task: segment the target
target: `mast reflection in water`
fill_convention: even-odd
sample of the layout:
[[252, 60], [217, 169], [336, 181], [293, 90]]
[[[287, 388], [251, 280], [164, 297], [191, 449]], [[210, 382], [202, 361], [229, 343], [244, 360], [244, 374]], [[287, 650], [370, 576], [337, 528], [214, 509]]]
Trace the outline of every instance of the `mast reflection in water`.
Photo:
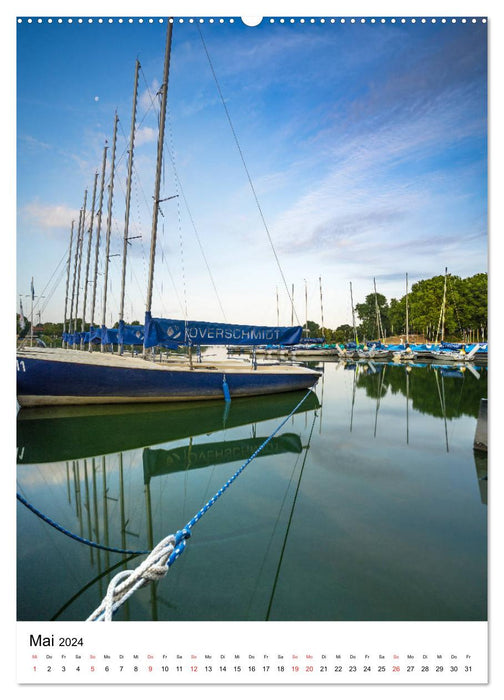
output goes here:
[[[480, 400], [487, 397], [487, 369], [325, 361], [317, 391], [302, 406], [194, 528], [185, 552], [164, 579], [138, 590], [115, 615], [120, 620], [486, 620], [487, 455], [472, 451]], [[165, 536], [183, 527], [290, 413], [303, 395], [290, 394], [224, 402], [141, 407], [125, 406], [21, 410], [18, 415], [18, 491], [29, 503], [74, 534], [109, 547], [137, 551], [151, 549]], [[100, 603], [115, 572], [135, 567], [145, 558], [95, 549], [65, 536], [18, 502], [18, 620], [84, 620]]]

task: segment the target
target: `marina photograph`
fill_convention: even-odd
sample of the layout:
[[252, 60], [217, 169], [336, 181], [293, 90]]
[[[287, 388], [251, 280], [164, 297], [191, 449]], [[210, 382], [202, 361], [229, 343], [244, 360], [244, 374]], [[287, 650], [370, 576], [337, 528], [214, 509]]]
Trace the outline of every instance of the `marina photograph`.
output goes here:
[[489, 378], [487, 156], [487, 23], [485, 18], [364, 17], [90, 17], [17, 18], [16, 515], [16, 619], [20, 622], [484, 622], [488, 620], [488, 462]]

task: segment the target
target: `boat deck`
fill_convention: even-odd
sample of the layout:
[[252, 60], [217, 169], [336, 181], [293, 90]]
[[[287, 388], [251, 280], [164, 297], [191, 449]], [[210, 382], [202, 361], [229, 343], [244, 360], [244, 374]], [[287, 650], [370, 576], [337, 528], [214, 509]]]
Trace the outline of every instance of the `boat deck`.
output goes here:
[[[26, 358], [71, 363], [95, 365], [136, 369], [148, 369], [157, 370], [164, 369], [168, 371], [191, 369], [189, 359], [185, 357], [168, 356], [161, 358], [157, 355], [155, 361], [140, 355], [136, 356], [126, 353], [122, 355], [97, 351], [91, 352], [87, 350], [54, 348], [33, 348], [27, 347], [17, 351], [17, 358], [19, 362]], [[208, 361], [203, 357], [201, 361], [197, 358], [193, 357], [192, 368], [195, 371], [238, 373], [250, 372], [251, 365], [249, 360], [229, 359]], [[291, 374], [294, 369], [292, 365], [282, 364], [262, 364], [258, 363], [256, 371], [260, 373]], [[296, 373], [314, 373], [309, 369], [296, 364], [295, 369]]]

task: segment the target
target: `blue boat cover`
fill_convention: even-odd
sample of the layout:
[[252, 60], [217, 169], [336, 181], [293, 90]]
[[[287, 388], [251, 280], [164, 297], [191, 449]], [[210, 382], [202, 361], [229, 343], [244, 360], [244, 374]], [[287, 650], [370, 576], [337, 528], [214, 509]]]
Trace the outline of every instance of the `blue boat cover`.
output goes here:
[[144, 341], [144, 325], [128, 325], [123, 321], [119, 321], [118, 336], [118, 343], [124, 345], [143, 345]]
[[270, 343], [289, 345], [295, 344], [300, 341], [302, 330], [301, 326], [289, 327], [250, 326], [231, 324], [173, 320], [172, 319], [152, 318], [150, 313], [146, 311], [145, 322], [145, 347], [149, 348], [158, 345], [174, 348], [181, 346], [196, 345], [256, 345]]
[[117, 345], [117, 337], [119, 333], [119, 328], [107, 328], [106, 326], [102, 326], [98, 331], [102, 346], [103, 345]]
[[458, 369], [455, 369], [442, 367], [441, 369], [440, 367], [440, 372], [444, 377], [459, 378], [463, 378], [464, 376], [463, 372]]
[[447, 349], [452, 350], [459, 350], [464, 348], [466, 344], [458, 343], [454, 343], [444, 342], [445, 341], [441, 342], [441, 349], [443, 350]]
[[144, 327], [140, 325], [126, 325], [122, 320], [117, 328], [108, 328], [104, 326], [98, 327], [93, 327], [88, 331], [84, 332], [62, 333], [62, 340], [70, 345], [78, 345], [83, 341], [86, 345], [90, 343], [109, 345], [113, 344], [134, 345], [143, 345], [144, 335]]
[[101, 343], [101, 339], [102, 335], [101, 332], [101, 328], [96, 328], [93, 326], [91, 326], [90, 331], [85, 334], [85, 343], [92, 343], [96, 344]]
[[325, 339], [323, 338], [301, 338], [299, 342], [302, 344], [321, 344], [325, 343]]
[[70, 345], [80, 345], [81, 341], [85, 339], [85, 333], [79, 332], [75, 332], [71, 333], [67, 333], [63, 334], [63, 339]]

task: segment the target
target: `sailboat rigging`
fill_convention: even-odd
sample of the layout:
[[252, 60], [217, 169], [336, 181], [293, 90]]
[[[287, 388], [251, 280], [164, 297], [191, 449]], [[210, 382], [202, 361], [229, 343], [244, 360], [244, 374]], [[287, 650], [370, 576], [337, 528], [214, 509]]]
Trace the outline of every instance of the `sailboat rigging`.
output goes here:
[[[152, 302], [164, 140], [173, 22], [169, 21], [167, 27], [161, 98], [149, 267], [142, 356], [128, 358], [122, 354], [78, 352], [46, 347], [44, 353], [28, 347], [17, 352], [17, 396], [20, 406], [153, 402], [216, 399], [230, 400], [235, 397], [262, 395], [312, 388], [318, 380], [320, 373], [305, 367], [289, 365], [249, 365], [234, 360], [191, 363], [180, 357], [171, 362], [164, 362], [148, 357], [148, 351], [156, 347], [175, 349], [203, 345], [255, 345], [267, 343], [293, 345], [299, 342], [302, 332], [301, 326], [279, 327], [241, 325], [158, 318], [152, 317]], [[108, 343], [110, 330], [106, 328], [108, 266], [110, 255], [110, 239], [112, 216], [113, 182], [118, 117], [115, 113], [107, 219], [101, 350]], [[75, 320], [72, 291], [70, 330], [76, 331], [81, 262], [85, 223], [87, 192], [79, 221], [74, 270], [78, 265], [77, 280], [74, 273], [73, 289], [76, 285]], [[128, 329], [124, 324], [122, 308], [116, 343], [122, 348]], [[123, 245], [127, 248], [127, 225]], [[132, 155], [132, 140], [130, 150], [130, 168]]]
[[[140, 64], [137, 59], [135, 67], [134, 89], [131, 128], [129, 147], [127, 185], [124, 229], [123, 244], [121, 290], [119, 320], [119, 324], [124, 323], [124, 306], [125, 292], [126, 272], [127, 252], [129, 241], [129, 218], [131, 198], [131, 191], [134, 147], [135, 125], [137, 104], [138, 84], [138, 79]], [[123, 351], [123, 343], [121, 342], [119, 348], [120, 355]]]

